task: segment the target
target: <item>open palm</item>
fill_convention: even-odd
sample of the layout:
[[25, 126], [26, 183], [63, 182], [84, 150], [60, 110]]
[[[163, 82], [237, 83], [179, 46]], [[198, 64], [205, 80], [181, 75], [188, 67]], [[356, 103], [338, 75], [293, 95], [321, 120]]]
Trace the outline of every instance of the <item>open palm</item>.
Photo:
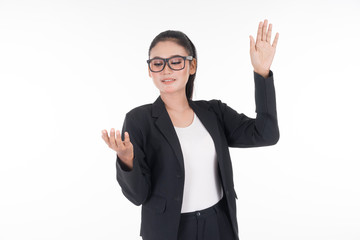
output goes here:
[[264, 76], [268, 75], [275, 53], [279, 35], [277, 32], [272, 45], [271, 46], [271, 42], [272, 24], [269, 24], [269, 28], [267, 31], [267, 25], [268, 21], [265, 19], [264, 23], [260, 21], [257, 34], [256, 43], [255, 43], [254, 39], [250, 34], [250, 52], [251, 62], [253, 66], [254, 71]]
[[132, 169], [133, 165], [134, 155], [133, 144], [131, 143], [129, 133], [127, 132], [124, 133], [124, 140], [122, 140], [121, 135], [119, 130], [116, 131], [116, 137], [115, 134], [115, 129], [111, 127], [110, 134], [110, 138], [105, 128], [102, 132], [102, 137], [106, 144], [112, 149], [117, 152], [118, 157], [131, 169]]

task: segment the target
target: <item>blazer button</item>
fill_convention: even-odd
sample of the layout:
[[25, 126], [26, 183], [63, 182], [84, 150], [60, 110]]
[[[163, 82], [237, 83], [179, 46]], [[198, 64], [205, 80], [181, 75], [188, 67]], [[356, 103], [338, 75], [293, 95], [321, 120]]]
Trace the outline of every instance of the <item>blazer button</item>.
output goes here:
[[175, 197], [175, 200], [179, 202], [180, 200], [180, 198], [179, 197]]
[[226, 195], [229, 195], [229, 190], [226, 190]]
[[177, 178], [181, 178], [181, 174], [177, 174], [176, 176]]

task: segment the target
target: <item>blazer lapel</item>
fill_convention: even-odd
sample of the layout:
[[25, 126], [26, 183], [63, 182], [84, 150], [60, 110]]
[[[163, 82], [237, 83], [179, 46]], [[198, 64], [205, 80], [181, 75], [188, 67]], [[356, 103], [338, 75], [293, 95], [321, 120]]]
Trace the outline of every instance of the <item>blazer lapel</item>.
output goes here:
[[178, 139], [177, 135], [167, 111], [166, 110], [164, 103], [161, 98], [160, 96], [159, 96], [152, 106], [152, 117], [154, 117], [158, 119], [154, 122], [160, 131], [164, 136], [169, 143], [173, 150], [175, 154], [180, 165], [182, 171], [184, 171], [184, 163], [183, 156], [180, 143]]
[[214, 143], [218, 161], [220, 165], [221, 168], [223, 163], [222, 159], [222, 156], [221, 151], [222, 153], [221, 139], [218, 126], [216, 115], [211, 111], [210, 111], [208, 107], [204, 108], [200, 106], [196, 102], [189, 100], [189, 104], [192, 108], [202, 123], [209, 133], [212, 138]]
[[[152, 117], [158, 118], [155, 122], [156, 125], [161, 132], [169, 143], [173, 150], [176, 156], [182, 171], [184, 171], [184, 163], [183, 156], [180, 143], [175, 130], [172, 123], [164, 104], [160, 96], [159, 96], [152, 106]], [[212, 138], [214, 143], [218, 161], [221, 168], [223, 168], [221, 139], [218, 127], [217, 119], [215, 114], [207, 108], [202, 107], [194, 101], [189, 100], [189, 104], [202, 123], [209, 133]]]

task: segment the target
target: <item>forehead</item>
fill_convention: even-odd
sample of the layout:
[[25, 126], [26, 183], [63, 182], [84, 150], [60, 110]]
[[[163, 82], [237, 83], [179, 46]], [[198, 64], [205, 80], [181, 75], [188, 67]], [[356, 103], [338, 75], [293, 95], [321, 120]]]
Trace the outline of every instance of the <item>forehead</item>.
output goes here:
[[160, 42], [159, 42], [151, 49], [150, 54], [150, 58], [159, 57], [164, 58], [168, 58], [172, 56], [177, 55], [187, 56], [188, 54], [185, 48], [182, 46], [173, 41], [162, 41]]

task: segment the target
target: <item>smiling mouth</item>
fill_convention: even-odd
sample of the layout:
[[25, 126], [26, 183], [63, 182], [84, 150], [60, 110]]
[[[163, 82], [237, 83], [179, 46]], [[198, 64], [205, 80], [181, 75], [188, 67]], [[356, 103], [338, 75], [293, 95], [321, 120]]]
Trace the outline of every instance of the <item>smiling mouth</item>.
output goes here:
[[164, 82], [171, 82], [176, 80], [174, 79], [165, 79], [160, 81]]

